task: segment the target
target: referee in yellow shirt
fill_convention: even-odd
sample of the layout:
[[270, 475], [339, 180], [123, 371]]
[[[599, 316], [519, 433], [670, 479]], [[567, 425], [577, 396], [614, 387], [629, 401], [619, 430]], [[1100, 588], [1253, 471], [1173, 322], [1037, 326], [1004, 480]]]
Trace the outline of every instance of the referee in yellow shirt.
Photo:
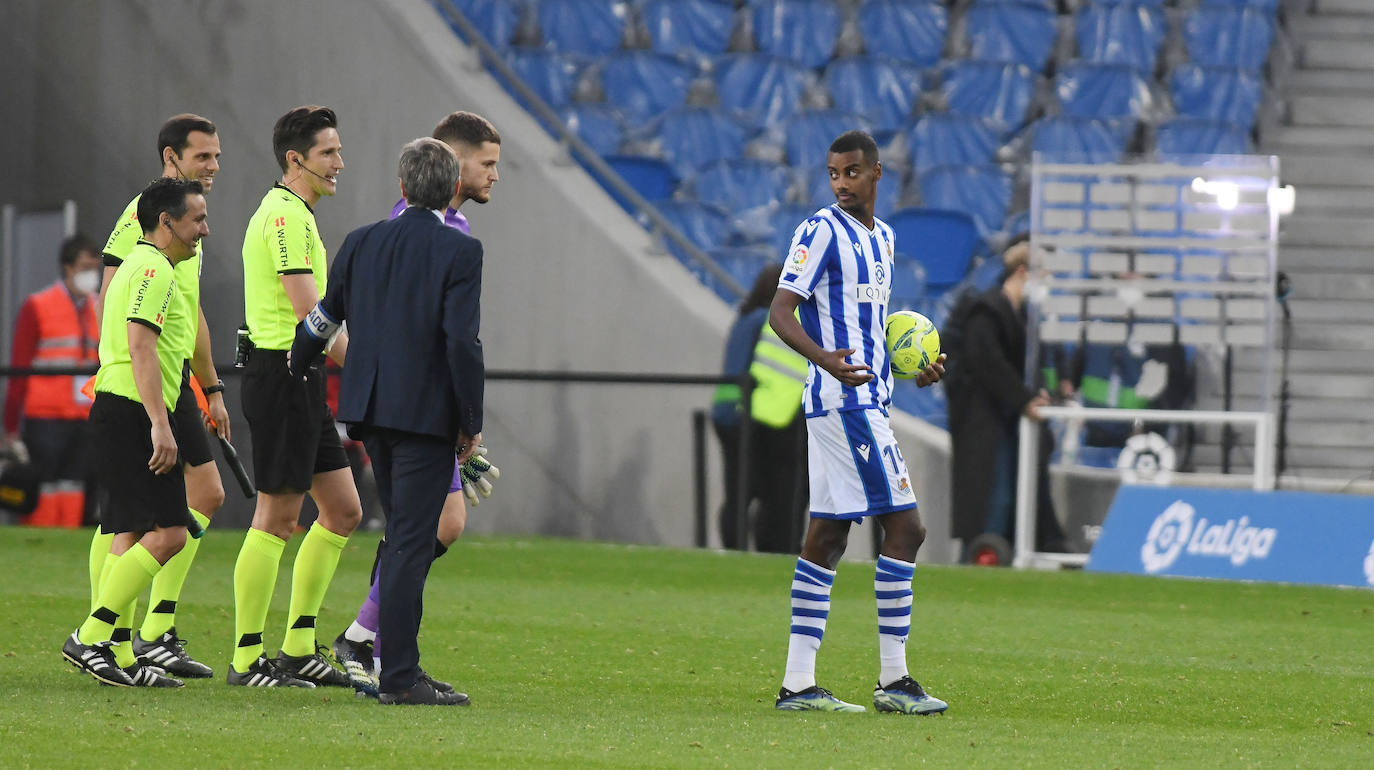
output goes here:
[[[301, 106], [278, 118], [273, 131], [273, 152], [283, 173], [250, 220], [243, 244], [246, 319], [252, 344], [242, 386], [243, 411], [251, 433], [254, 471], [259, 493], [252, 523], [235, 566], [235, 649], [226, 681], [232, 686], [350, 686], [347, 676], [329, 663], [315, 639], [316, 617], [347, 539], [362, 518], [360, 502], [332, 413], [326, 403], [323, 358], [313, 364], [307, 381], [291, 378], [285, 361], [298, 324], [326, 292], [327, 257], [313, 212], [321, 198], [334, 195], [343, 166], [336, 114], [325, 106]], [[263, 632], [284, 545], [293, 533], [307, 491], [319, 508], [319, 518], [306, 534], [295, 559], [288, 623], [279, 655], [270, 660], [264, 654]], [[339, 333], [330, 352], [341, 363], [347, 346], [346, 333]]]
[[138, 200], [137, 215], [143, 235], [118, 267], [108, 289], [108, 305], [103, 314], [100, 358], [90, 419], [99, 480], [110, 496], [101, 527], [113, 535], [111, 554], [95, 605], [86, 621], [63, 643], [62, 655], [101, 683], [118, 686], [180, 687], [183, 683], [137, 661], [127, 645], [131, 617], [137, 598], [183, 548], [187, 538], [186, 490], [173, 425], [185, 358], [185, 338], [193, 335], [197, 324], [181, 295], [175, 266], [191, 258], [208, 229], [203, 188], [199, 182], [162, 178], [147, 186]]

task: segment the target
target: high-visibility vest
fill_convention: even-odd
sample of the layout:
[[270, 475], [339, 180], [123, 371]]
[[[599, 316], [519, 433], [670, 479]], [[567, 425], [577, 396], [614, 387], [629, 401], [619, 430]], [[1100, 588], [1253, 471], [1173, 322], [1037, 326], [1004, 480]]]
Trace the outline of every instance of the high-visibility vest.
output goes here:
[[[753, 420], [773, 428], [784, 428], [794, 420], [801, 407], [802, 394], [809, 371], [809, 362], [778, 337], [765, 319], [754, 349], [749, 371], [756, 384], [751, 396], [751, 415]], [[741, 396], [739, 386], [726, 384], [718, 387], [714, 401], [739, 403]]]
[[[59, 282], [31, 296], [30, 301], [37, 319], [38, 335], [32, 368], [39, 370], [50, 368], [64, 368], [98, 364], [98, 325], [92, 301], [87, 300], [79, 312], [64, 284]], [[90, 401], [79, 393], [79, 386], [87, 377], [31, 375], [28, 382], [23, 414], [27, 417], [42, 419], [84, 419], [89, 415]]]

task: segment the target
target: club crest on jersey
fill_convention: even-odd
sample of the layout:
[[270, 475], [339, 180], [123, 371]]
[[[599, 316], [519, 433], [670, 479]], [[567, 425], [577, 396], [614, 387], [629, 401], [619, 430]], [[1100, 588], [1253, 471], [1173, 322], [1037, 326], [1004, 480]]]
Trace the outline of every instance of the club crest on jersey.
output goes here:
[[909, 490], [909, 485], [907, 477], [904, 476], [899, 479], [899, 491], [905, 492]]

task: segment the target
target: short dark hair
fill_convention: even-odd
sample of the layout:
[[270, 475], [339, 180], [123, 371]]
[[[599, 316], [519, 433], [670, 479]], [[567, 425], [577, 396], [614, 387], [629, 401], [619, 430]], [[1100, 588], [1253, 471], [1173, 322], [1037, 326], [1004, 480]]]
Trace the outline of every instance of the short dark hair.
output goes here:
[[99, 246], [85, 234], [77, 233], [64, 240], [59, 251], [59, 267], [68, 267], [74, 265], [83, 252], [89, 252], [98, 257], [100, 253]]
[[170, 178], [159, 178], [149, 184], [140, 195], [137, 207], [137, 216], [144, 234], [151, 232], [158, 224], [162, 213], [166, 212], [174, 219], [179, 219], [186, 214], [188, 207], [186, 201], [187, 196], [194, 194], [203, 194], [203, 186], [199, 181]]
[[829, 147], [829, 152], [841, 154], [858, 150], [862, 151], [864, 162], [873, 166], [878, 160], [878, 147], [873, 137], [863, 130], [850, 130], [837, 137]]
[[315, 143], [315, 138], [319, 131], [329, 128], [337, 128], [337, 116], [331, 108], [314, 105], [306, 105], [290, 110], [276, 121], [273, 131], [273, 152], [283, 173], [288, 169], [287, 152], [291, 149], [306, 156]]
[[499, 145], [501, 141], [500, 135], [487, 119], [474, 113], [465, 111], [455, 111], [441, 120], [432, 133], [433, 138], [451, 145], [458, 143], [476, 148], [487, 142]]
[[212, 135], [216, 134], [216, 127], [211, 121], [203, 117], [189, 113], [184, 113], [169, 118], [161, 127], [158, 134], [158, 150], [159, 162], [163, 162], [163, 150], [171, 147], [179, 159], [189, 144], [189, 134], [193, 132], [200, 132]]

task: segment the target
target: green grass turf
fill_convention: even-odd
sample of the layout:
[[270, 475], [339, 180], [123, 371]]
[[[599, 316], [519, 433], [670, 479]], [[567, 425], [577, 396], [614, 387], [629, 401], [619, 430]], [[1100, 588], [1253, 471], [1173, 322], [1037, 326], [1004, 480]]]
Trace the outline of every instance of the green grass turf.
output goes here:
[[[772, 709], [786, 650], [791, 558], [520, 538], [465, 538], [433, 569], [421, 642], [426, 668], [472, 694], [470, 709], [384, 708], [340, 690], [292, 691], [229, 689], [222, 680], [232, 643], [232, 572], [242, 533], [211, 530], [192, 571], [178, 624], [194, 655], [214, 666], [218, 676], [172, 691], [101, 688], [60, 659], [59, 644], [85, 614], [89, 533], [9, 529], [0, 530], [0, 563], [8, 567], [0, 609], [0, 766], [69, 767], [417, 766], [510, 767], [894, 767], [917, 764], [951, 767], [1368, 767], [1374, 764], [1374, 594], [1369, 591], [948, 567], [918, 567], [910, 660], [917, 679], [952, 705], [945, 716], [925, 718], [872, 714], [870, 694], [878, 667], [871, 565], [847, 562], [840, 569], [819, 669], [820, 681], [843, 698], [870, 706], [868, 714], [787, 714]], [[349, 545], [320, 617], [321, 639], [330, 640], [349, 622], [363, 593], [376, 535], [358, 535]], [[285, 555], [267, 632], [269, 651], [281, 640], [295, 540]]]

